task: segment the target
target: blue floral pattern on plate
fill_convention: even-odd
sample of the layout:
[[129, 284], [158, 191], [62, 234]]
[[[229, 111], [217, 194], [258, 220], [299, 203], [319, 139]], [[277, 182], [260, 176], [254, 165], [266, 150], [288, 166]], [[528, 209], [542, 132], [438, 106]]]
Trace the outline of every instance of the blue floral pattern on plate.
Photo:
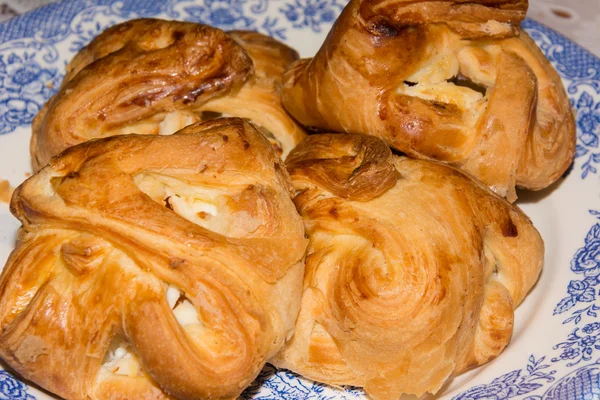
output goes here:
[[5, 371], [0, 371], [0, 400], [35, 400], [35, 397], [28, 393], [27, 394], [28, 387], [16, 379], [11, 375]]
[[51, 94], [53, 85], [57, 83], [58, 71], [54, 68], [44, 68], [36, 61], [34, 53], [26, 52], [20, 55], [16, 53], [11, 53], [6, 57], [0, 53], [0, 134], [10, 133], [21, 125], [30, 123], [32, 119]]
[[545, 356], [536, 361], [535, 356], [530, 356], [525, 371], [521, 370], [514, 370], [495, 379], [488, 385], [481, 385], [473, 387], [453, 398], [453, 400], [474, 400], [483, 399], [490, 400], [511, 399], [529, 393], [542, 387], [544, 383], [551, 382], [556, 379], [552, 376], [557, 372], [554, 370], [546, 371], [551, 365], [544, 364]]
[[285, 6], [279, 9], [292, 24], [294, 28], [310, 27], [314, 32], [321, 32], [321, 26], [325, 24], [327, 27], [334, 22], [341, 11], [344, 5], [335, 1], [325, 0], [297, 0], [292, 3], [285, 4]]
[[[189, 20], [215, 25], [225, 29], [253, 29], [285, 40], [291, 32], [325, 33], [342, 10], [345, 0], [166, 0], [158, 2], [153, 0], [72, 0], [51, 4], [0, 25], [0, 135], [14, 132], [18, 127], [28, 127], [33, 117], [61, 83], [65, 63], [77, 51], [107, 27], [124, 20], [139, 17], [158, 17]], [[518, 398], [529, 400], [600, 399], [600, 360], [592, 362], [600, 357], [600, 324], [598, 317], [600, 306], [600, 223], [596, 223], [589, 230], [580, 248], [576, 250], [569, 266], [571, 275], [565, 286], [565, 293], [554, 309], [552, 317], [571, 329], [566, 337], [540, 356], [529, 355], [523, 362], [524, 367], [510, 371], [484, 384], [474, 386], [455, 396], [453, 400], [498, 400]], [[523, 25], [560, 73], [577, 114], [578, 137], [576, 155], [581, 179], [589, 181], [591, 176], [597, 176], [600, 163], [600, 60], [553, 31], [531, 20], [526, 20]], [[285, 399], [346, 400], [364, 398], [363, 390], [356, 388], [337, 389], [303, 379], [296, 374], [267, 365], [256, 380], [242, 395], [241, 399]], [[0, 400], [35, 400], [29, 388], [5, 371], [0, 371]], [[589, 211], [592, 216], [600, 218], [600, 211]]]

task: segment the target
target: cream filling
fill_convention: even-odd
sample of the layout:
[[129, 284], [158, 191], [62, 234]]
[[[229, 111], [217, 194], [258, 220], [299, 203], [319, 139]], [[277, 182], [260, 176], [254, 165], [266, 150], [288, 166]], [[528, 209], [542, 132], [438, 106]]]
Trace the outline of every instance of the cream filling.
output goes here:
[[156, 202], [170, 209], [182, 217], [193, 223], [213, 232], [230, 237], [245, 237], [256, 234], [263, 225], [263, 221], [258, 217], [251, 214], [243, 208], [236, 208], [236, 204], [241, 193], [231, 193], [219, 188], [205, 188], [193, 185], [177, 179], [158, 174], [141, 173], [135, 176], [134, 181], [138, 188]]
[[401, 94], [422, 99], [427, 101], [455, 105], [463, 111], [464, 120], [468, 125], [473, 126], [485, 108], [486, 104], [485, 97], [482, 93], [464, 86], [459, 86], [449, 81], [460, 74], [460, 65], [458, 57], [450, 49], [445, 49], [434, 57], [419, 70], [412, 75], [406, 78], [404, 82], [398, 87], [397, 92]]
[[170, 307], [173, 311], [173, 313], [180, 325], [184, 327], [192, 325], [201, 325], [196, 309], [193, 305], [178, 288], [172, 285], [169, 285], [166, 292], [167, 301]]
[[158, 135], [170, 135], [182, 129], [187, 126], [202, 121], [199, 117], [193, 113], [181, 111], [173, 111], [175, 112], [168, 113], [162, 121], [158, 125]]
[[405, 81], [417, 83], [438, 83], [443, 82], [457, 75], [459, 71], [459, 62], [454, 52], [449, 49], [445, 49], [439, 52], [417, 71], [412, 75], [406, 78]]
[[142, 371], [141, 366], [137, 357], [132, 351], [128, 343], [123, 338], [115, 338], [111, 344], [103, 362], [100, 372], [100, 379], [110, 374], [133, 377], [142, 375]]
[[[129, 345], [124, 339], [119, 337], [114, 339], [107, 352], [100, 371], [100, 379], [107, 377], [110, 374], [134, 377], [143, 375], [143, 372], [139, 360]], [[202, 326], [195, 308], [192, 304], [176, 286], [169, 285], [166, 292], [166, 296], [169, 306], [173, 311], [174, 316], [182, 327], [188, 327], [196, 330]]]
[[140, 174], [135, 177], [135, 182], [139, 189], [158, 203], [163, 205], [190, 221], [209, 230], [222, 234], [228, 233], [229, 228], [227, 225], [227, 219], [224, 211], [226, 200], [224, 194], [216, 190], [208, 190], [186, 184], [183, 182], [166, 176], [146, 174]]

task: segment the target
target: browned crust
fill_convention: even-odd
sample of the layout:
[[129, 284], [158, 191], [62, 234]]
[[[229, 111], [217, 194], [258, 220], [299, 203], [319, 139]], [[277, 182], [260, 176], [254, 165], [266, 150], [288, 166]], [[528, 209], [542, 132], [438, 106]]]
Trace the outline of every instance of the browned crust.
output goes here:
[[[16, 189], [10, 210], [23, 223], [17, 245], [0, 276], [0, 356], [22, 376], [63, 397], [71, 399], [105, 399], [122, 390], [136, 398], [233, 399], [253, 380], [270, 356], [277, 352], [290, 334], [299, 304], [306, 241], [301, 221], [290, 198], [291, 184], [284, 166], [267, 141], [253, 126], [241, 119], [220, 119], [190, 126], [173, 136], [125, 135], [90, 141], [68, 149]], [[192, 222], [142, 191], [135, 182], [140, 173], [178, 181], [187, 193], [229, 193], [225, 208], [219, 209], [220, 218], [255, 219], [258, 226], [244, 234], [223, 235]], [[122, 336], [139, 358], [144, 374], [136, 377], [113, 375], [107, 379], [98, 379], [101, 364], [112, 338]], [[180, 288], [195, 307], [205, 333], [199, 336], [178, 323], [165, 299], [167, 283]]]
[[[30, 149], [34, 169], [39, 170], [55, 155], [69, 147], [87, 140], [122, 133], [136, 133], [134, 124], [147, 121], [158, 126], [158, 121], [153, 120], [174, 111], [186, 111], [197, 113], [208, 110], [251, 119], [285, 143], [285, 155], [304, 135], [303, 131], [283, 110], [278, 96], [282, 71], [298, 56], [293, 50], [276, 41], [254, 33], [235, 32], [229, 35], [219, 29], [201, 24], [153, 19], [139, 19], [121, 23], [106, 30], [75, 55], [67, 67], [67, 74], [57, 94], [50, 99], [34, 119]], [[231, 98], [233, 106], [225, 107], [219, 103]], [[256, 111], [244, 114], [244, 110], [255, 107]], [[241, 88], [246, 94], [244, 98], [240, 92]], [[247, 98], [254, 96], [253, 103]]]
[[[295, 62], [284, 75], [283, 105], [301, 124], [318, 130], [370, 134], [384, 139], [388, 145], [415, 158], [439, 160], [461, 168], [476, 176], [498, 193], [512, 201], [516, 198], [514, 186], [538, 190], [556, 181], [568, 167], [574, 155], [575, 127], [570, 105], [558, 74], [519, 26], [526, 13], [527, 1], [377, 1], [353, 0], [346, 6], [315, 58]], [[460, 96], [452, 91], [439, 98], [419, 97], [403, 90], [414, 82], [405, 82], [441, 55], [458, 58], [458, 75], [468, 78], [487, 89], [475, 117], [471, 120], [472, 106], [461, 105]], [[437, 69], [452, 76], [452, 62]], [[493, 108], [486, 107], [487, 102], [496, 104]], [[490, 75], [482, 80], [483, 70]]]
[[[328, 384], [362, 386], [373, 399], [397, 399], [403, 394], [420, 396], [426, 392], [435, 394], [450, 377], [491, 360], [501, 353], [510, 340], [513, 328], [513, 311], [536, 282], [543, 264], [544, 246], [541, 237], [525, 214], [461, 171], [440, 163], [393, 156], [380, 139], [356, 134], [324, 134], [307, 137], [290, 155], [287, 162], [297, 195], [294, 201], [303, 219], [310, 242], [307, 256], [303, 298], [294, 336], [274, 361], [276, 365]], [[368, 194], [371, 188], [373, 196], [356, 196], [356, 192]], [[376, 155], [377, 163], [371, 156], [357, 157], [357, 154]]]

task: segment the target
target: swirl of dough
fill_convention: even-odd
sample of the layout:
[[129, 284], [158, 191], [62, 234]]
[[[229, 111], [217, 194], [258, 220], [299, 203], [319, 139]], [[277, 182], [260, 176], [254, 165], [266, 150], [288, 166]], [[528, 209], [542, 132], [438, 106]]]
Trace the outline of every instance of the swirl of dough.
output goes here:
[[300, 146], [295, 149], [292, 158], [288, 160], [288, 165], [292, 165], [295, 170], [302, 169], [303, 175], [327, 187], [330, 192], [345, 199], [366, 201], [387, 191], [390, 187], [394, 186], [397, 178], [396, 170], [391, 157], [389, 148], [380, 140], [366, 136], [359, 136], [355, 137], [343, 135], [335, 138], [330, 135], [316, 135], [310, 140], [311, 146]]
[[292, 333], [300, 303], [304, 253], [307, 245], [301, 220], [291, 200], [292, 189], [289, 176], [267, 139], [243, 119], [220, 119], [186, 127], [180, 134], [167, 136], [125, 135], [90, 141], [68, 149], [17, 189], [10, 208], [22, 224], [17, 244], [0, 278], [0, 355], [15, 371], [50, 391], [68, 399], [104, 399], [125, 398], [234, 399], [254, 379], [269, 358], [277, 352]]
[[[543, 263], [544, 246], [540, 235], [522, 212], [464, 173], [441, 163], [394, 156], [379, 138], [356, 134], [324, 134], [307, 137], [290, 155], [286, 163], [296, 191], [295, 204], [303, 219], [310, 242], [307, 254], [303, 299], [294, 335], [273, 361], [276, 365], [328, 384], [362, 386], [373, 399], [396, 399], [402, 394], [421, 395], [426, 392], [436, 393], [448, 379], [470, 368], [486, 363], [500, 354], [511, 338], [514, 310], [537, 280]], [[345, 186], [338, 181], [344, 177], [374, 189], [371, 196], [352, 197], [341, 194], [342, 186], [355, 190], [348, 181]], [[377, 154], [377, 167], [368, 156], [357, 161], [356, 154]], [[375, 183], [375, 179], [386, 181], [385, 185]], [[355, 176], [365, 173], [365, 179]]]
[[392, 0], [353, 0], [346, 6], [315, 58], [296, 61], [285, 74], [282, 98], [285, 109], [305, 126], [331, 132], [368, 133], [381, 138], [390, 146], [414, 158], [443, 161], [472, 174], [510, 202], [516, 199], [515, 186], [535, 190], [545, 188], [561, 177], [573, 159], [576, 139], [574, 119], [569, 100], [557, 73], [535, 44], [518, 26], [526, 14], [527, 0], [432, 1]]
[[139, 19], [125, 22], [109, 28], [76, 54], [67, 67], [67, 73], [57, 94], [50, 99], [34, 119], [30, 149], [34, 169], [38, 170], [47, 164], [50, 158], [69, 147], [90, 139], [130, 133], [147, 134], [170, 134], [193, 123], [222, 116], [234, 116], [250, 119], [267, 136], [280, 155], [285, 156], [304, 136], [304, 131], [283, 111], [279, 94], [283, 70], [298, 57], [295, 51], [271, 38], [252, 32], [234, 32], [228, 34], [216, 28], [195, 23], [149, 19]]

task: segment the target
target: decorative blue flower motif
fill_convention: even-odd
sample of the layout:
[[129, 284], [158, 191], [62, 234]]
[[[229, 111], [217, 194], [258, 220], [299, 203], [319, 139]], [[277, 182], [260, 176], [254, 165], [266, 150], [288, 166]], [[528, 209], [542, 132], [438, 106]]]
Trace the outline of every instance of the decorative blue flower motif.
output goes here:
[[559, 357], [562, 360], [570, 360], [575, 358], [579, 356], [580, 354], [580, 349], [578, 348], [574, 348], [570, 347], [565, 349]]
[[578, 137], [579, 141], [576, 147], [576, 152], [575, 157], [580, 157], [588, 155], [586, 162], [582, 166], [582, 178], [587, 177], [588, 173], [597, 173], [597, 169], [593, 164], [600, 163], [600, 153], [592, 151], [599, 147], [600, 125], [600, 103], [595, 103], [593, 98], [588, 92], [584, 92], [575, 105], [578, 111], [577, 116], [577, 125], [579, 133]]
[[594, 98], [585, 91], [581, 96], [577, 104], [578, 113], [577, 116], [577, 124], [580, 129], [580, 133], [579, 137], [581, 141], [585, 146], [597, 148], [599, 143], [598, 135], [600, 134], [600, 103], [594, 104]]
[[208, 24], [215, 25], [222, 29], [252, 29], [256, 19], [245, 16], [243, 6], [247, 0], [202, 0], [201, 5], [189, 6], [184, 9], [190, 16], [192, 20]]
[[582, 330], [583, 333], [590, 334], [598, 330], [600, 330], [600, 324], [599, 322], [595, 322], [590, 324], [585, 325], [583, 329]]
[[[553, 362], [564, 360], [575, 360], [567, 364], [568, 368], [578, 364], [583, 361], [587, 361], [591, 360], [593, 352], [596, 350], [600, 350], [600, 342], [597, 335], [588, 335], [590, 334], [582, 335], [579, 334], [579, 328], [575, 328], [575, 330], [568, 336], [567, 341], [559, 343], [552, 348], [556, 349], [562, 349], [562, 353], [557, 357], [552, 358]], [[591, 329], [581, 330], [584, 334]]]
[[576, 297], [578, 301], [592, 301], [594, 298], [594, 293], [593, 288], [591, 292], [592, 296], [591, 300], [585, 298], [589, 293], [589, 283], [586, 281], [576, 281], [572, 280], [569, 284], [567, 290], [570, 295]]
[[[554, 315], [563, 313], [571, 309], [579, 303], [591, 303], [595, 301], [597, 293], [596, 287], [600, 284], [600, 224], [595, 224], [588, 233], [585, 239], [585, 245], [577, 251], [571, 262], [571, 270], [577, 274], [583, 275], [583, 278], [579, 280], [571, 280], [567, 288], [568, 296], [562, 299], [557, 305], [554, 310]], [[572, 321], [576, 324], [580, 322], [583, 313], [591, 317], [597, 317], [596, 311], [600, 310], [595, 304], [576, 311], [571, 316], [562, 323], [567, 323]]]
[[343, 5], [336, 2], [336, 0], [295, 0], [292, 4], [288, 4], [280, 10], [285, 16], [296, 28], [309, 27], [315, 32], [321, 32], [321, 24], [331, 24], [337, 17], [343, 8]]
[[576, 273], [582, 274], [586, 277], [597, 277], [600, 273], [600, 239], [595, 239], [585, 244], [586, 246], [580, 249], [576, 254], [574, 258], [571, 262], [571, 270]]
[[35, 400], [35, 397], [27, 393], [28, 387], [22, 383], [15, 379], [15, 378], [5, 371], [0, 371], [0, 399], [21, 400]]
[[549, 382], [554, 380], [553, 376], [556, 371], [544, 372], [550, 366], [542, 363], [546, 357], [542, 357], [537, 361], [533, 355], [530, 355], [526, 373], [521, 369], [512, 371], [495, 379], [490, 383], [486, 385], [477, 385], [455, 397], [451, 400], [503, 400], [512, 398], [529, 393], [541, 387], [543, 385], [535, 381], [543, 380]]
[[57, 84], [58, 75], [56, 71], [42, 68], [34, 58], [34, 54], [25, 54], [21, 56], [12, 53], [6, 59], [0, 54], [0, 134], [12, 132], [16, 127], [29, 124], [44, 102], [51, 96], [53, 86]]
[[0, 88], [10, 92], [16, 93], [37, 94], [44, 92], [46, 84], [50, 82], [54, 75], [51, 71], [42, 69], [37, 62], [33, 59], [33, 55], [26, 54], [23, 58], [13, 53], [8, 58], [5, 62], [0, 54]]

